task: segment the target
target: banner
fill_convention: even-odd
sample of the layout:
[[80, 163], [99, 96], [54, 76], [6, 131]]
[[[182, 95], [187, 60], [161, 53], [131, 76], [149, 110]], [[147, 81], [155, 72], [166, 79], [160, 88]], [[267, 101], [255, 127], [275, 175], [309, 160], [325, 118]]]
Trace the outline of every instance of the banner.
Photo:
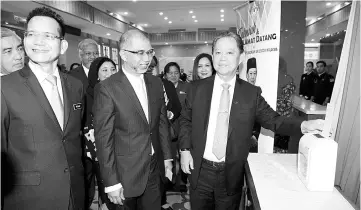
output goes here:
[[[270, 106], [276, 111], [278, 81], [279, 61], [280, 30], [281, 14], [281, 1], [268, 1], [260, 0], [258, 1], [248, 2], [235, 8], [234, 9], [237, 14], [237, 32], [241, 37], [244, 43], [244, 59], [240, 67], [240, 78], [254, 85], [259, 86], [262, 90], [262, 95]], [[268, 130], [262, 128], [258, 140], [258, 153], [273, 153], [274, 133]]]

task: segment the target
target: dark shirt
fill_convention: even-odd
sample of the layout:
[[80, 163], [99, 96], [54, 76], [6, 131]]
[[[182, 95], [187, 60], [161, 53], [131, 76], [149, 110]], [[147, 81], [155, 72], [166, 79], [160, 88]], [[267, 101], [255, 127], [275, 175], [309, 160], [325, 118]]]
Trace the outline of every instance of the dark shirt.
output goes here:
[[312, 95], [313, 97], [314, 83], [315, 78], [317, 75], [313, 72], [310, 73], [306, 73], [301, 76], [301, 80], [300, 85], [299, 95], [301, 95], [307, 99], [310, 99]]
[[335, 80], [333, 76], [327, 73], [323, 73], [322, 75], [316, 75], [314, 79], [314, 92], [313, 97], [314, 95], [314, 99], [313, 101], [318, 104], [322, 105], [326, 98], [327, 97], [331, 98], [331, 96]]

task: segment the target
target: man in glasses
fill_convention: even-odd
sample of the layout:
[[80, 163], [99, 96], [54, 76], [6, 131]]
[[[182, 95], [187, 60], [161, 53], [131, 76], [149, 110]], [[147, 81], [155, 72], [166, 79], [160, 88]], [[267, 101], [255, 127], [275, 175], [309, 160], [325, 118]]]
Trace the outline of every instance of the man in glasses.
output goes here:
[[1, 69], [0, 73], [2, 77], [2, 75], [6, 75], [23, 68], [24, 64], [24, 57], [25, 55], [23, 47], [21, 38], [13, 31], [9, 29], [2, 27], [1, 28]]
[[90, 66], [94, 59], [98, 58], [99, 54], [97, 42], [92, 39], [83, 39], [78, 45], [78, 53], [81, 64], [80, 66], [74, 69], [69, 72], [70, 74], [71, 75], [78, 79], [83, 83], [85, 90], [87, 89], [88, 85], [88, 75]]
[[93, 111], [94, 117], [95, 139], [97, 147], [97, 154], [106, 192], [111, 202], [121, 205], [127, 210], [137, 209], [148, 210], [161, 209], [161, 182], [166, 170], [172, 171], [171, 154], [167, 115], [161, 79], [150, 74], [146, 74], [154, 53], [149, 40], [139, 30], [129, 30], [120, 37], [120, 56], [122, 60], [122, 70], [95, 86]]
[[81, 119], [83, 111], [83, 87], [79, 81], [72, 77], [59, 71], [57, 67], [59, 56], [65, 53], [68, 47], [68, 42], [64, 40], [65, 30], [65, 25], [61, 16], [48, 8], [43, 7], [35, 9], [28, 14], [24, 43], [25, 50], [30, 60], [28, 64], [20, 70], [3, 77], [1, 88], [1, 149], [13, 166], [13, 171], [9, 174], [10, 169], [5, 171], [6, 180], [11, 177], [14, 181], [12, 191], [4, 199], [4, 210], [21, 209], [69, 209], [74, 210], [85, 209], [84, 188], [81, 141], [79, 134], [81, 127]]

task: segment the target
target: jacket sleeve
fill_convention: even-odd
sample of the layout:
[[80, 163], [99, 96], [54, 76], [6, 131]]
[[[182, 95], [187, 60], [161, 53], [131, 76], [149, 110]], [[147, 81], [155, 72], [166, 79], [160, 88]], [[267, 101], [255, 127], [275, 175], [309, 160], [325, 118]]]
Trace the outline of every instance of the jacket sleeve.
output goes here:
[[182, 149], [187, 148], [191, 148], [191, 143], [192, 123], [192, 107], [193, 93], [194, 85], [190, 85], [190, 88], [188, 89], [187, 96], [185, 100], [184, 105], [182, 109], [181, 114], [179, 118], [180, 129], [179, 134], [179, 148]]
[[[105, 187], [112, 186], [120, 183], [121, 178], [122, 174], [117, 174], [117, 169], [114, 151], [115, 142], [114, 135], [115, 109], [112, 98], [106, 88], [100, 83], [96, 85], [94, 92], [94, 102], [93, 106], [94, 122], [94, 132], [95, 140], [97, 151], [96, 151], [102, 177], [104, 181]], [[120, 176], [118, 179], [118, 175]]]
[[[163, 154], [164, 160], [167, 160], [172, 159], [172, 155], [171, 151], [170, 142], [171, 142], [169, 132], [169, 122], [167, 116], [167, 110], [165, 104], [166, 103], [161, 103], [161, 108], [159, 126], [159, 140], [160, 144]], [[162, 85], [160, 85], [159, 88], [159, 92], [161, 96], [161, 101], [165, 101]], [[164, 83], [159, 83], [162, 84]]]
[[261, 126], [261, 127], [265, 128], [282, 135], [293, 135], [297, 133], [297, 134], [301, 135], [301, 124], [303, 120], [301, 118], [293, 117], [288, 117], [288, 118], [281, 116], [275, 111], [272, 109], [261, 95], [262, 91], [258, 86], [257, 95], [256, 116], [256, 120]]

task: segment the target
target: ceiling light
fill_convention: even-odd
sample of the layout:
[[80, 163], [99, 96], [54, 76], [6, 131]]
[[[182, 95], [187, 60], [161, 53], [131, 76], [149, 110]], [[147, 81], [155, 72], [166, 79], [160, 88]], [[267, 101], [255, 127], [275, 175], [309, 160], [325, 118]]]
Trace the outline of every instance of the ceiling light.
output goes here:
[[172, 21], [167, 22], [170, 24], [172, 24]]
[[108, 33], [105, 35], [109, 36], [112, 34]]
[[311, 41], [316, 41], [313, 39], [311, 39]]
[[328, 33], [327, 32], [326, 37], [331, 35]]
[[288, 32], [288, 29], [285, 29], [286, 32]]
[[128, 12], [125, 12], [122, 14], [127, 15], [128, 15]]
[[133, 2], [136, 2], [138, 0], [133, 0]]
[[349, 5], [351, 3], [349, 2], [345, 2], [345, 5]]
[[197, 17], [193, 15], [192, 18], [195, 19]]
[[222, 9], [219, 11], [223, 13], [225, 11]]
[[6, 22], [4, 23], [7, 25], [10, 23]]
[[144, 24], [144, 26], [148, 26], [148, 24]]
[[308, 20], [307, 16], [305, 19], [306, 20]]
[[115, 13], [111, 12], [108, 14], [112, 15]]
[[167, 41], [165, 44], [168, 45]]
[[198, 20], [194, 20], [194, 22], [198, 22]]
[[327, 5], [325, 6], [331, 6], [331, 3], [329, 2], [325, 4]]
[[224, 19], [221, 19], [221, 21], [224, 21]]
[[163, 14], [163, 12], [161, 12], [158, 14], [162, 16]]
[[167, 18], [169, 17], [164, 17], [165, 20], [169, 19]]
[[191, 14], [194, 12], [192, 10], [188, 12]]
[[221, 14], [220, 17], [224, 17], [224, 14]]
[[321, 20], [323, 18], [319, 17], [318, 16], [317, 20]]
[[206, 44], [207, 44], [207, 41], [203, 42]]

